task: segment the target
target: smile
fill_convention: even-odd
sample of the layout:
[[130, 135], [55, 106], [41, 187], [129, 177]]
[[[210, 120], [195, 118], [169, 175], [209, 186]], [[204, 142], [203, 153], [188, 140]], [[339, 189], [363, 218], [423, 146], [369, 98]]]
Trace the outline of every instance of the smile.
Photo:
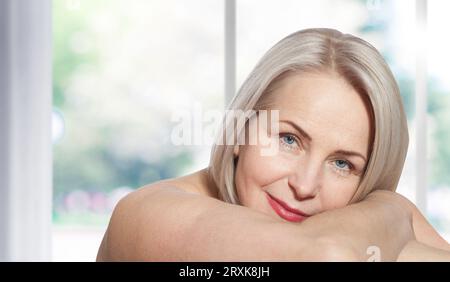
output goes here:
[[300, 222], [306, 219], [308, 216], [300, 211], [293, 209], [283, 202], [267, 194], [267, 198], [270, 205], [277, 214], [282, 218], [288, 221], [293, 222]]

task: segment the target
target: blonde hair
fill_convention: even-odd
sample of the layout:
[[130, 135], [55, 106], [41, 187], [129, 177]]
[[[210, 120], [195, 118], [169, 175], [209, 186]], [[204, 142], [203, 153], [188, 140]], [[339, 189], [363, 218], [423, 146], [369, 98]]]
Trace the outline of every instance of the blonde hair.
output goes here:
[[[357, 92], [369, 101], [372, 111], [372, 142], [367, 165], [358, 187], [350, 202], [352, 203], [361, 200], [374, 189], [379, 189], [395, 191], [398, 183], [406, 156], [408, 144], [408, 135], [407, 122], [398, 86], [392, 73], [381, 55], [372, 45], [361, 39], [349, 34], [344, 34], [334, 29], [320, 28], [312, 28], [298, 31], [284, 38], [271, 48], [261, 59], [249, 75], [229, 105], [228, 109], [245, 111], [255, 109], [260, 101], [267, 93], [269, 88], [287, 72], [334, 71], [354, 87]], [[230, 203], [239, 204], [235, 183], [235, 164], [233, 152], [234, 146], [216, 142], [212, 149], [210, 163], [208, 168], [210, 177], [219, 189], [219, 194], [223, 200]], [[240, 134], [243, 128], [235, 128], [234, 121], [224, 119], [223, 129], [227, 132], [234, 131], [236, 135]]]

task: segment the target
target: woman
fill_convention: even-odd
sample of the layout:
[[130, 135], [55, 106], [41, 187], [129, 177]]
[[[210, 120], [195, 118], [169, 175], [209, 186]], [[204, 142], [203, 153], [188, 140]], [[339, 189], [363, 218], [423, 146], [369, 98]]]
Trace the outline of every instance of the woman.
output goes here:
[[[255, 110], [257, 114], [236, 125], [234, 119], [224, 118], [224, 127], [213, 149], [209, 167], [187, 176], [162, 181], [145, 186], [130, 194], [120, 201], [114, 211], [96, 260], [203, 261], [207, 260], [224, 261], [365, 261], [371, 258], [371, 250], [376, 250], [380, 260], [450, 260], [450, 246], [431, 226], [412, 203], [395, 192], [406, 155], [408, 143], [407, 124], [397, 85], [389, 68], [375, 48], [359, 38], [330, 29], [307, 29], [292, 34], [280, 41], [266, 53], [246, 80], [230, 105], [229, 110]], [[270, 114], [270, 126], [266, 127], [252, 121], [266, 109]], [[277, 145], [275, 154], [262, 154], [263, 150], [273, 143]], [[246, 132], [257, 132], [259, 138], [252, 145]], [[237, 139], [246, 141], [238, 144]]]

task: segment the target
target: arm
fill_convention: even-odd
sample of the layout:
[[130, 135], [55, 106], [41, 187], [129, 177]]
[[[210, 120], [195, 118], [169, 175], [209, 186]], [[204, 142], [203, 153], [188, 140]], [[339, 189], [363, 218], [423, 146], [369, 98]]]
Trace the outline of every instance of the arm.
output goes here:
[[411, 240], [413, 241], [408, 242], [403, 249], [400, 254], [397, 261], [402, 262], [415, 262], [419, 261], [430, 262], [450, 262], [450, 252], [445, 250], [433, 247], [430, 246], [415, 240]]
[[412, 211], [413, 227], [416, 239], [407, 243], [399, 255], [398, 260], [402, 262], [409, 261], [450, 261], [450, 245], [438, 233], [426, 219], [415, 205], [405, 197], [401, 196], [403, 198], [404, 206]]
[[368, 252], [372, 246], [380, 249], [381, 261], [395, 261], [405, 245], [410, 241], [415, 239], [412, 226], [412, 217], [411, 210], [403, 208], [403, 199], [394, 193], [386, 191], [377, 190], [370, 193], [363, 201], [342, 208], [327, 211], [309, 218], [302, 223], [303, 228], [307, 228], [316, 236], [328, 238], [332, 238], [333, 242], [347, 249], [350, 249], [355, 259], [359, 261], [366, 261], [370, 256]]
[[426, 219], [414, 204], [405, 197], [397, 193], [388, 191], [382, 191], [388, 198], [390, 194], [398, 199], [398, 204], [403, 207], [403, 209], [411, 211], [413, 224], [413, 229], [416, 239], [408, 242], [404, 247], [400, 253], [397, 261], [450, 261], [450, 246], [438, 233]]
[[[230, 204], [208, 197], [189, 193], [167, 187], [158, 187], [134, 192], [119, 202], [114, 212], [99, 251], [97, 261], [121, 260], [204, 261], [212, 260], [221, 261], [290, 261], [367, 260], [366, 250], [371, 245], [379, 246], [382, 251], [382, 259], [394, 261], [405, 244], [413, 238], [409, 215], [401, 209], [374, 196], [369, 199], [345, 208], [326, 212], [312, 217], [299, 224], [288, 223], [274, 219], [269, 216], [245, 207]], [[392, 230], [387, 226], [396, 226]]]
[[438, 233], [422, 214], [416, 206], [404, 196], [399, 196], [403, 198], [402, 199], [406, 208], [410, 209], [412, 213], [413, 223], [413, 227], [416, 239], [420, 243], [422, 243], [431, 247], [448, 251], [450, 251], [450, 246]]
[[311, 238], [303, 234], [297, 226], [285, 224], [266, 215], [241, 206], [229, 204], [209, 197], [185, 192], [172, 187], [152, 187], [138, 190], [130, 194], [120, 201], [114, 210], [113, 214], [98, 253], [97, 261], [248, 261], [301, 260], [307, 257], [315, 259], [316, 249], [318, 254], [324, 254], [332, 248], [324, 247], [317, 238]]

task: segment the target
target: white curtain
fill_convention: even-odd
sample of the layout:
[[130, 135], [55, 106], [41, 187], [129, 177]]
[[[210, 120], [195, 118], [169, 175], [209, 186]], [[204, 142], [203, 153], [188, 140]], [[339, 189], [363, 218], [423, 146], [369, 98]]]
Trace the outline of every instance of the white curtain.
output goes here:
[[51, 81], [52, 77], [51, 66], [52, 61], [51, 0], [0, 0], [0, 261], [51, 261], [51, 218], [52, 196], [51, 118], [52, 88]]

